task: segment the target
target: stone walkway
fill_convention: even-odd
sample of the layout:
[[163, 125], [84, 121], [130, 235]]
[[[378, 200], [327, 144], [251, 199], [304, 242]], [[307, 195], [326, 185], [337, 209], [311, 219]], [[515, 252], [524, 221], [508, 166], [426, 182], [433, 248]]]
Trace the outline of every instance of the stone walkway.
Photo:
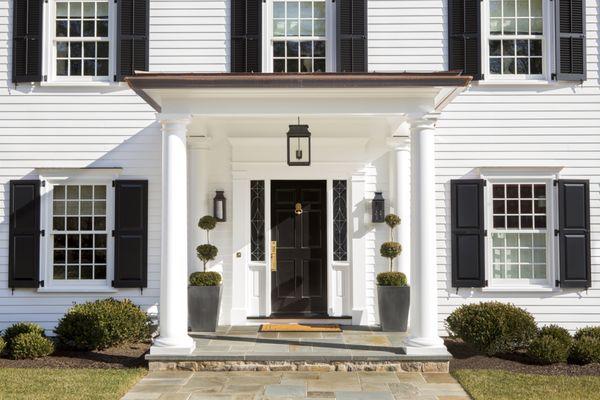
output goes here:
[[468, 395], [451, 375], [443, 373], [377, 372], [206, 372], [161, 371], [151, 372], [124, 396], [122, 400], [244, 400], [271, 399], [275, 400], [294, 399], [384, 400], [469, 400]]

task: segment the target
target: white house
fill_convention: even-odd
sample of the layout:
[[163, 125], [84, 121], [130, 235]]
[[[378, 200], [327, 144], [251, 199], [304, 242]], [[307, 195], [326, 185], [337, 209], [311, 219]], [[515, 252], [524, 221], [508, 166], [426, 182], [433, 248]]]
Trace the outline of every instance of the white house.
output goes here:
[[[427, 353], [443, 350], [444, 318], [460, 304], [491, 300], [507, 301], [530, 310], [539, 324], [555, 323], [570, 329], [600, 323], [600, 107], [598, 0], [2, 0], [0, 12], [0, 330], [17, 321], [36, 321], [50, 331], [71, 304], [104, 297], [129, 298], [150, 312], [159, 312], [160, 336], [153, 347], [153, 353], [190, 353], [194, 343], [187, 333], [187, 277], [201, 267], [194, 248], [206, 239], [196, 225], [201, 216], [215, 213], [222, 219], [211, 237], [220, 254], [210, 267], [225, 277], [220, 324], [244, 325], [276, 315], [337, 317], [357, 326], [378, 324], [375, 275], [388, 267], [378, 250], [389, 232], [372, 211], [372, 199], [381, 191], [386, 213], [394, 212], [403, 219], [396, 236], [404, 249], [395, 266], [408, 275], [412, 290], [408, 348]], [[295, 225], [285, 216], [298, 205], [312, 209]], [[287, 131], [309, 130], [311, 139], [288, 138]], [[223, 192], [225, 203], [215, 203], [216, 191]], [[280, 251], [309, 247], [309, 253]]]

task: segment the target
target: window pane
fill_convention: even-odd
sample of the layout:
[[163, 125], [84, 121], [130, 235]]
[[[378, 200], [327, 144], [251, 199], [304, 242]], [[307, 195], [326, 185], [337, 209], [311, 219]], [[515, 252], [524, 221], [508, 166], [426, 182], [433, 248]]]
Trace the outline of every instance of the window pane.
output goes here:
[[76, 18], [81, 18], [81, 3], [77, 2], [71, 2], [70, 5], [70, 17], [71, 19]]
[[517, 16], [522, 17], [528, 17], [529, 15], [529, 1], [527, 0], [518, 0], [517, 3]]
[[59, 18], [67, 18], [68, 16], [68, 3], [64, 2], [57, 2], [56, 5], [56, 17]]
[[319, 1], [314, 3], [314, 18], [325, 18], [325, 2], [323, 1]]
[[98, 3], [97, 4], [97, 17], [100, 19], [104, 19], [108, 18], [108, 2], [100, 2]]
[[312, 20], [301, 20], [300, 31], [301, 36], [311, 36], [312, 34]]
[[493, 17], [502, 17], [502, 1], [500, 0], [491, 0], [490, 3], [490, 16]]
[[542, 15], [542, 0], [531, 0], [531, 15], [534, 16], [541, 17]]
[[283, 2], [274, 2], [273, 5], [273, 17], [276, 18], [285, 18], [285, 3]]
[[503, 5], [503, 15], [504, 17], [508, 17], [515, 16], [515, 1], [513, 0], [504, 0]]
[[314, 36], [320, 36], [322, 37], [326, 35], [325, 20], [315, 20], [314, 23]]
[[312, 4], [313, 3], [304, 1], [300, 3], [300, 17], [303, 18], [307, 18], [311, 19], [312, 17]]
[[287, 27], [286, 34], [289, 36], [297, 36], [299, 32], [298, 31], [298, 21], [296, 20], [287, 20]]
[[489, 43], [490, 48], [489, 53], [490, 51], [490, 56], [501, 56], [501, 41], [497, 40], [491, 40]]
[[298, 10], [299, 3], [297, 2], [287, 2], [287, 17], [288, 19], [293, 18], [298, 18], [299, 15]]
[[276, 36], [285, 36], [285, 20], [276, 20], [274, 21], [273, 30], [273, 35]]

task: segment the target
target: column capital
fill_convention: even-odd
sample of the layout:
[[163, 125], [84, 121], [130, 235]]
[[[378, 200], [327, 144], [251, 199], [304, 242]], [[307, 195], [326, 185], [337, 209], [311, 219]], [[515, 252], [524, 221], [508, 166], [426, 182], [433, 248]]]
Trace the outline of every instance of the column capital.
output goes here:
[[410, 149], [410, 137], [408, 136], [392, 136], [387, 138], [387, 145], [391, 148], [398, 151], [409, 151]]
[[191, 122], [192, 118], [191, 114], [179, 113], [156, 113], [156, 119], [164, 126], [170, 124], [182, 124], [186, 126]]
[[188, 136], [187, 141], [189, 148], [195, 150], [210, 149], [212, 142], [212, 138], [208, 136], [207, 136], [191, 135], [193, 136]]

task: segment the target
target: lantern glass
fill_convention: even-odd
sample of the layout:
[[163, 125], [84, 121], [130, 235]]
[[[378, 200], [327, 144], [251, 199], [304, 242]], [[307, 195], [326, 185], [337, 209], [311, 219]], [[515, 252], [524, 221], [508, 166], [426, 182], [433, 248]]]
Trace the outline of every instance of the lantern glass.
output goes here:
[[287, 155], [288, 165], [293, 166], [306, 166], [310, 165], [311, 159], [311, 134], [308, 129], [308, 125], [290, 125], [287, 135]]
[[213, 205], [214, 207], [213, 212], [213, 216], [217, 221], [221, 222], [226, 221], [226, 199], [223, 194], [223, 191], [217, 191], [215, 196], [213, 200]]

